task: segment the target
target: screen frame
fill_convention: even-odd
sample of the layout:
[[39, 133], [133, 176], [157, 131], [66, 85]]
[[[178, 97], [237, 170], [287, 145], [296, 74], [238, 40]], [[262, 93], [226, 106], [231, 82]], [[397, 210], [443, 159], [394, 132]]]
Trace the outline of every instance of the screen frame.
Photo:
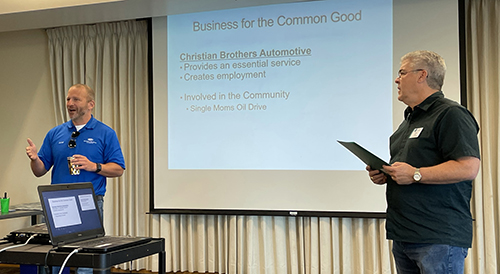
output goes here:
[[[84, 183], [54, 184], [48, 185], [42, 185], [38, 186], [39, 197], [43, 211], [43, 214], [47, 223], [51, 223], [47, 227], [53, 246], [58, 246], [82, 240], [93, 238], [97, 236], [104, 236], [105, 232], [102, 220], [102, 217], [100, 213], [92, 183], [88, 182]], [[81, 229], [73, 233], [63, 234], [60, 232], [51, 230], [54, 225], [54, 221], [48, 201], [49, 197], [55, 194], [59, 195], [62, 193], [72, 193], [68, 196], [78, 197], [73, 193], [83, 191], [89, 192], [86, 194], [91, 194], [94, 205], [94, 210], [98, 216], [99, 222], [92, 225], [96, 228], [81, 230]], [[85, 225], [81, 225], [83, 229]]]
[[[300, 216], [309, 217], [338, 217], [361, 218], [373, 218], [382, 219], [386, 217], [386, 212], [365, 212], [343, 211], [300, 211], [278, 210], [229, 210], [225, 209], [221, 210], [217, 209], [181, 209], [161, 208], [155, 207], [154, 201], [155, 197], [155, 182], [154, 173], [155, 169], [154, 152], [155, 148], [154, 144], [155, 140], [154, 131], [154, 102], [153, 55], [152, 18], [148, 18], [149, 41], [148, 46], [148, 63], [149, 71], [148, 75], [149, 91], [148, 95], [149, 101], [149, 118], [150, 170], [150, 189], [149, 214], [183, 214], [206, 215], [246, 215], [269, 216], [292, 216], [296, 217]], [[459, 0], [457, 4], [458, 12], [458, 42], [459, 56], [458, 60], [459, 64], [459, 75], [460, 103], [467, 108], [466, 54], [465, 25], [465, 0]], [[399, 63], [399, 60], [394, 60], [394, 63]], [[393, 110], [398, 113], [401, 110]], [[397, 72], [397, 67], [394, 68]]]

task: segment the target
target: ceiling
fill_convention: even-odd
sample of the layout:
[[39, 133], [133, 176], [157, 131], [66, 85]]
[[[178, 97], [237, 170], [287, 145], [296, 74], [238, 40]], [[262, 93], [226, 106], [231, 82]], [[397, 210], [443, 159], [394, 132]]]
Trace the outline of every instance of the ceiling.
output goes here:
[[70, 25], [123, 20], [159, 16], [166, 15], [166, 10], [167, 0], [42, 0], [0, 0], [0, 32], [11, 31], [46, 28]]
[[246, 6], [267, 5], [275, 3], [309, 1], [313, 0], [0, 0], [0, 32], [50, 28], [62, 26], [97, 23], [162, 16], [187, 12], [195, 12], [220, 9], [240, 8]]
[[88, 5], [100, 3], [121, 1], [123, 0], [48, 0], [44, 1], [36, 0], [4, 0], [0, 2], [0, 15], [5, 14], [19, 13], [23, 12], [41, 10], [45, 10], [59, 8], [77, 6]]

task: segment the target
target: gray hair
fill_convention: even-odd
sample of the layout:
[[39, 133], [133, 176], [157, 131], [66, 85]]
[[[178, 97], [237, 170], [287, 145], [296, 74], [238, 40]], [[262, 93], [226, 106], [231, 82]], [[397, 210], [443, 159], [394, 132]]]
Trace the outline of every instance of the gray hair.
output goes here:
[[407, 53], [407, 54], [400, 58], [402, 63], [405, 61], [409, 62], [413, 67], [413, 69], [425, 69], [428, 74], [427, 83], [430, 88], [440, 90], [442, 88], [446, 71], [446, 65], [444, 59], [438, 54], [434, 52], [430, 51], [422, 50]]

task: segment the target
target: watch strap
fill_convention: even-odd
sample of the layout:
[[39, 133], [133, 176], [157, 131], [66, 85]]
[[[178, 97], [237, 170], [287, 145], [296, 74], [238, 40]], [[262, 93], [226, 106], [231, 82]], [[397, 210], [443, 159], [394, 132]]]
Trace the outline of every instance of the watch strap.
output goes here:
[[100, 173], [98, 172], [102, 171], [102, 167], [100, 163], [96, 163], [96, 168], [95, 173]]

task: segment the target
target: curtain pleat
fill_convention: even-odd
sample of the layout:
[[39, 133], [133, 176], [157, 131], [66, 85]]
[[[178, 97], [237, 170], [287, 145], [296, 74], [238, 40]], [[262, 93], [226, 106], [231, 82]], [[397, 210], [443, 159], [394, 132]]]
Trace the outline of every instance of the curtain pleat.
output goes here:
[[466, 28], [468, 56], [467, 61], [468, 74], [467, 79], [467, 92], [469, 108], [480, 124], [481, 169], [474, 183], [474, 197], [472, 202], [474, 223], [474, 236], [473, 247], [466, 262], [467, 273], [498, 273], [500, 256], [500, 234], [499, 230], [500, 224], [500, 189], [498, 185], [499, 179], [499, 137], [500, 99], [500, 34], [500, 5], [499, 1], [477, 0], [466, 1]]
[[[68, 119], [64, 105], [67, 90], [72, 84], [81, 82], [92, 86], [97, 93], [95, 116], [116, 130], [124, 152], [127, 170], [121, 178], [108, 180], [108, 189], [105, 200], [105, 226], [108, 234], [161, 237], [165, 238], [167, 272], [187, 271], [192, 272], [257, 274], [321, 274], [325, 273], [382, 274], [397, 273], [391, 253], [392, 242], [385, 239], [385, 219], [307, 217], [208, 215], [148, 214], [149, 185], [148, 100], [147, 27], [145, 22], [128, 21], [87, 26], [76, 26], [47, 30], [48, 35], [56, 120], [61, 123]], [[498, 159], [499, 145], [500, 74], [499, 1], [467, 0], [466, 5], [468, 106], [481, 125], [480, 140], [482, 156], [482, 166], [474, 185], [474, 194], [471, 204], [474, 219], [474, 242], [466, 260], [465, 273], [497, 273], [500, 250], [500, 196]], [[134, 262], [133, 268], [157, 271], [158, 257], [154, 256]]]

